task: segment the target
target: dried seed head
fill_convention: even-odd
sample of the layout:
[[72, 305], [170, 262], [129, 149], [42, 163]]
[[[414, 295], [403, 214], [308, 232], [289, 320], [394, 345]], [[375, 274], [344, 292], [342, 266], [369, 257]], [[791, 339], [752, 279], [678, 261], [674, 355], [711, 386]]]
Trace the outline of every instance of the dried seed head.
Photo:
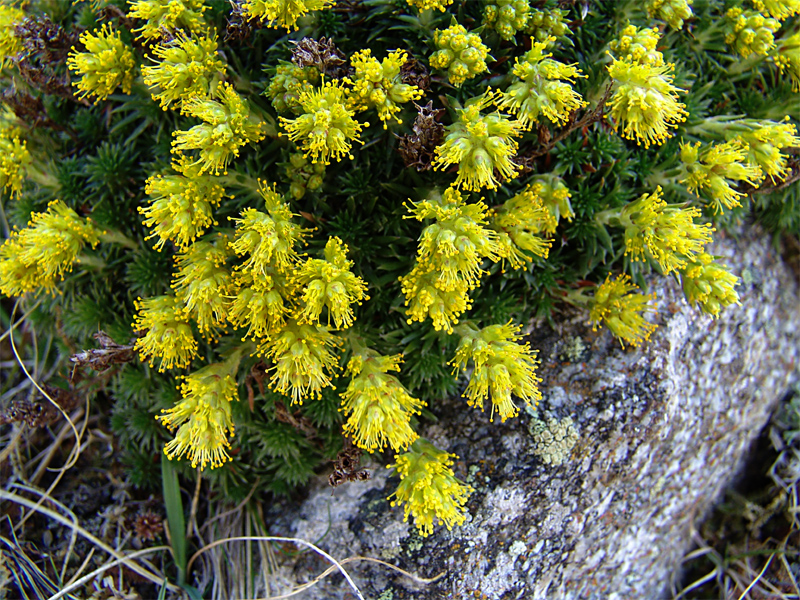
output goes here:
[[407, 167], [413, 167], [418, 171], [425, 171], [430, 170], [436, 147], [440, 144], [444, 134], [444, 128], [437, 120], [446, 112], [442, 109], [434, 109], [431, 100], [424, 106], [420, 106], [415, 103], [418, 113], [412, 128], [413, 133], [401, 137], [398, 150]]
[[346, 57], [335, 45], [332, 39], [322, 37], [318, 40], [306, 37], [299, 42], [293, 42], [295, 46], [291, 60], [298, 67], [312, 66], [317, 68], [321, 74], [336, 79], [341, 79], [349, 73], [347, 67], [342, 66], [346, 61]]
[[134, 519], [133, 528], [135, 533], [138, 538], [143, 541], [150, 541], [155, 539], [160, 536], [163, 530], [162, 517], [156, 513], [150, 510], [138, 513]]
[[408, 58], [402, 66], [400, 71], [402, 83], [415, 86], [424, 92], [430, 91], [430, 74], [422, 62], [414, 58]]

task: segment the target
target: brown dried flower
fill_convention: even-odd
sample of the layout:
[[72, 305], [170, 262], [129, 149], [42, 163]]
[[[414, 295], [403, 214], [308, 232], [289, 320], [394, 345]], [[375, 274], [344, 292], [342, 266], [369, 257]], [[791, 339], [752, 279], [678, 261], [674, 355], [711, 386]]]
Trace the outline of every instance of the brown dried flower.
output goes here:
[[133, 524], [133, 529], [137, 537], [143, 541], [150, 541], [155, 539], [162, 534], [163, 528], [163, 520], [160, 515], [153, 511], [147, 510], [136, 515]]
[[424, 92], [430, 91], [430, 75], [424, 64], [415, 58], [408, 58], [401, 68], [400, 74], [402, 83], [415, 86]]
[[336, 79], [341, 79], [348, 75], [348, 68], [344, 66], [347, 57], [341, 51], [337, 49], [332, 39], [322, 37], [318, 40], [306, 37], [299, 42], [292, 42], [295, 46], [292, 52], [292, 62], [299, 67], [315, 66], [322, 75]]
[[398, 136], [400, 141], [398, 150], [407, 167], [413, 167], [418, 171], [425, 171], [430, 169], [436, 147], [440, 144], [444, 135], [444, 127], [437, 121], [444, 113], [444, 109], [434, 109], [431, 100], [424, 106], [420, 106], [415, 103], [418, 113], [412, 128], [413, 133], [403, 136]]

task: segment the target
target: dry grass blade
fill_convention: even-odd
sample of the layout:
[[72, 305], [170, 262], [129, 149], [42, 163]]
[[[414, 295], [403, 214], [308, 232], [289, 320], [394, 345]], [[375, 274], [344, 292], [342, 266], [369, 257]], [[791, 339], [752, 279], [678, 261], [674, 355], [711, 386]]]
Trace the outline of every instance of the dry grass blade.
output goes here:
[[30, 590], [38, 600], [57, 592], [59, 586], [50, 579], [25, 553], [18, 543], [12, 541], [0, 535], [0, 540], [8, 547], [1, 551], [10, 564], [12, 576], [21, 594], [27, 599], [26, 589]]

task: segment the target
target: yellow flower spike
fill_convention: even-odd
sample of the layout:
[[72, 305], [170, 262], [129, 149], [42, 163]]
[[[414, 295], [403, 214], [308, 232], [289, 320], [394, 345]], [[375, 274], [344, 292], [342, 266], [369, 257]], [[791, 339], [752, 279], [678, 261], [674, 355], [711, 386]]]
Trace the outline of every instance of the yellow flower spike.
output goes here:
[[800, 13], [800, 0], [753, 0], [753, 5], [755, 9], [762, 13], [767, 13], [776, 20], [783, 21], [790, 17]]
[[302, 242], [306, 232], [291, 220], [294, 215], [282, 197], [262, 181], [259, 190], [260, 194], [264, 200], [267, 214], [250, 207], [242, 210], [240, 218], [229, 218], [236, 224], [235, 236], [229, 247], [238, 255], [249, 255], [248, 259], [238, 270], [248, 272], [256, 280], [269, 273], [269, 268], [274, 267], [281, 271], [289, 271], [300, 259], [296, 246]]
[[185, 314], [196, 322], [201, 333], [213, 339], [217, 331], [225, 326], [229, 303], [228, 298], [233, 292], [233, 283], [231, 274], [225, 264], [230, 255], [226, 247], [228, 242], [223, 236], [214, 243], [203, 241], [195, 242], [184, 252], [178, 255], [175, 260], [178, 268], [173, 280], [172, 286], [177, 300], [183, 307]]
[[774, 34], [780, 29], [781, 24], [778, 20], [765, 17], [757, 11], [745, 11], [735, 6], [726, 12], [725, 42], [734, 49], [741, 57], [746, 58], [752, 54], [761, 55], [766, 55], [775, 47]]
[[0, 187], [8, 192], [12, 198], [20, 196], [28, 167], [32, 164], [33, 160], [27, 148], [27, 143], [20, 139], [18, 132], [14, 127], [0, 129]]
[[563, 125], [567, 123], [572, 112], [588, 105], [571, 87], [576, 77], [585, 77], [575, 65], [567, 65], [551, 59], [552, 54], [544, 52], [548, 45], [555, 41], [556, 37], [551, 37], [540, 43], [534, 43], [532, 49], [516, 60], [512, 71], [515, 77], [508, 89], [499, 96], [498, 108], [507, 110], [514, 114], [525, 129], [530, 130], [539, 120], [542, 115], [556, 125]]
[[435, 219], [435, 223], [426, 227], [420, 235], [417, 262], [438, 275], [436, 285], [439, 290], [446, 292], [454, 291], [465, 282], [470, 290], [475, 288], [483, 272], [480, 265], [485, 257], [497, 263], [500, 258], [497, 233], [488, 227], [488, 208], [482, 201], [472, 204], [466, 204], [462, 195], [457, 189], [450, 187], [442, 194], [435, 193], [425, 200], [413, 203], [408, 207], [411, 214], [408, 218], [414, 218], [418, 220]]
[[171, 33], [181, 30], [193, 34], [202, 35], [208, 30], [202, 14], [209, 8], [204, 5], [204, 0], [137, 0], [129, 2], [131, 7], [127, 17], [141, 19], [146, 22], [140, 27], [132, 31], [139, 32], [139, 37], [143, 37], [149, 40], [160, 39], [164, 32]]
[[500, 234], [502, 259], [508, 260], [513, 269], [521, 268], [532, 260], [528, 253], [546, 259], [553, 241], [537, 235], [556, 227], [551, 223], [555, 220], [536, 191], [542, 187], [541, 184], [533, 184], [492, 211], [491, 222], [494, 229]]
[[298, 29], [297, 20], [312, 11], [325, 9], [334, 5], [334, 0], [245, 0], [242, 5], [244, 12], [250, 20], [257, 20], [262, 21], [268, 26], [274, 28], [285, 28], [288, 32]]
[[713, 205], [715, 214], [723, 212], [723, 208], [730, 209], [740, 205], [739, 199], [745, 195], [734, 190], [729, 181], [742, 181], [755, 186], [762, 178], [761, 168], [747, 163], [747, 147], [737, 140], [733, 140], [724, 144], [711, 144], [699, 153], [700, 141], [693, 145], [684, 143], [681, 147], [681, 159], [687, 176], [681, 180], [691, 192], [697, 194], [700, 190], [708, 196]]
[[79, 90], [79, 97], [83, 99], [95, 95], [95, 102], [103, 101], [119, 87], [126, 93], [130, 93], [135, 65], [135, 60], [132, 50], [122, 42], [119, 31], [113, 31], [107, 23], [97, 32], [84, 32], [80, 37], [80, 41], [86, 48], [87, 52], [78, 52], [73, 49], [68, 56], [67, 63], [70, 70], [81, 76], [74, 84]]
[[28, 292], [43, 290], [47, 292], [53, 292], [56, 284], [72, 267], [87, 242], [94, 248], [99, 242], [100, 231], [95, 228], [90, 219], [84, 219], [60, 200], [55, 200], [49, 204], [45, 212], [33, 214], [27, 227], [11, 234], [0, 247], [0, 291], [7, 296], [18, 296]]
[[693, 15], [691, 8], [693, 0], [645, 0], [645, 7], [649, 18], [657, 18], [663, 20], [673, 29], [678, 30], [683, 28], [684, 21], [692, 17]]
[[282, 286], [277, 284], [283, 277], [277, 273], [270, 275], [263, 274], [255, 280], [249, 272], [240, 273], [236, 274], [235, 280], [238, 288], [231, 297], [231, 301], [228, 311], [228, 319], [235, 328], [249, 328], [242, 340], [249, 339], [256, 341], [262, 341], [274, 332], [284, 326], [289, 310], [284, 301], [284, 297], [281, 291]]
[[615, 129], [623, 126], [623, 136], [647, 147], [665, 142], [670, 136], [669, 129], [684, 121], [688, 114], [683, 104], [678, 101], [677, 93], [685, 91], [672, 85], [674, 65], [668, 63], [658, 66], [649, 65], [614, 59], [612, 65], [607, 68], [614, 83], [615, 92], [610, 100], [611, 113], [615, 121]]
[[8, 59], [13, 57], [22, 50], [22, 42], [16, 37], [15, 30], [16, 26], [24, 20], [26, 16], [25, 12], [19, 8], [3, 4], [0, 7], [0, 68], [7, 63]]
[[693, 220], [702, 215], [699, 209], [668, 205], [661, 196], [662, 190], [659, 185], [652, 194], [646, 194], [622, 208], [619, 219], [625, 227], [626, 254], [630, 255], [634, 261], [644, 260], [645, 255], [651, 255], [658, 263], [666, 276], [673, 271], [681, 269], [698, 254], [703, 252], [704, 245], [711, 241], [711, 235], [714, 230], [710, 224], [697, 225]]
[[146, 331], [145, 335], [137, 339], [134, 347], [139, 353], [141, 361], [146, 361], [153, 367], [157, 357], [161, 360], [158, 368], [160, 372], [174, 368], [183, 368], [189, 365], [197, 353], [198, 346], [182, 307], [175, 297], [166, 295], [145, 299], [138, 298], [134, 305], [137, 311], [132, 327], [134, 331]]
[[231, 458], [226, 451], [230, 446], [228, 439], [234, 432], [234, 426], [231, 414], [231, 402], [238, 400], [238, 392], [235, 376], [239, 361], [240, 352], [236, 352], [227, 362], [210, 364], [184, 377], [180, 387], [182, 398], [173, 408], [164, 411], [155, 418], [172, 431], [178, 429], [174, 439], [165, 445], [164, 452], [170, 460], [175, 459], [180, 460], [185, 454], [189, 459], [193, 468], [199, 466], [202, 471], [208, 464], [213, 469], [222, 465]]
[[484, 8], [482, 24], [486, 27], [497, 31], [501, 38], [508, 41], [512, 40], [517, 32], [523, 30], [527, 25], [530, 14], [530, 9], [529, 0], [491, 0]]
[[222, 198], [226, 197], [225, 190], [216, 177], [201, 174], [201, 167], [191, 163], [185, 156], [172, 166], [178, 174], [172, 175], [152, 175], [146, 182], [145, 191], [150, 197], [149, 206], [137, 208], [143, 218], [143, 224], [151, 228], [152, 232], [146, 239], [158, 239], [154, 247], [160, 251], [168, 241], [173, 241], [181, 252], [186, 250], [192, 242], [212, 225], [218, 225], [213, 216], [213, 209], [219, 206]]
[[793, 91], [800, 92], [800, 32], [780, 40], [777, 50], [772, 51], [771, 57], [780, 70], [781, 74], [788, 73], [791, 80]]
[[629, 275], [621, 275], [614, 279], [609, 275], [604, 283], [597, 287], [590, 307], [590, 320], [595, 331], [604, 323], [614, 335], [619, 339], [621, 344], [627, 343], [635, 347], [644, 341], [648, 340], [657, 326], [645, 320], [643, 315], [656, 313], [654, 308], [648, 303], [656, 298], [654, 294], [646, 295], [638, 293], [638, 287], [631, 282]]
[[399, 104], [420, 99], [424, 93], [417, 86], [402, 83], [400, 72], [401, 68], [408, 60], [407, 52], [396, 49], [380, 62], [372, 56], [370, 49], [364, 49], [351, 56], [351, 63], [355, 71], [354, 75], [346, 80], [353, 86], [349, 93], [348, 106], [356, 110], [376, 109], [385, 129], [387, 121], [394, 119], [399, 123], [403, 122], [395, 116], [400, 110]]
[[338, 362], [335, 352], [341, 345], [341, 339], [329, 332], [326, 328], [309, 324], [299, 324], [295, 319], [288, 319], [282, 328], [277, 331], [261, 344], [257, 350], [258, 355], [265, 355], [272, 361], [270, 387], [273, 391], [291, 396], [291, 404], [301, 404], [306, 397], [319, 398], [323, 387], [333, 387], [332, 380], [336, 373]]
[[216, 85], [225, 72], [225, 64], [217, 54], [217, 39], [210, 37], [192, 38], [180, 32], [170, 43], [157, 45], [152, 52], [161, 60], [156, 65], [143, 67], [142, 72], [144, 83], [151, 87], [153, 99], [165, 110], [175, 103], [181, 104], [184, 100], [206, 98], [213, 92]]
[[346, 391], [341, 394], [342, 404], [340, 410], [347, 418], [343, 431], [347, 435], [351, 437], [355, 445], [370, 452], [381, 451], [388, 445], [393, 451], [404, 450], [419, 437], [410, 426], [410, 416], [419, 413], [426, 403], [411, 396], [397, 378], [388, 372], [399, 372], [402, 355], [382, 356], [371, 350], [366, 350], [356, 355], [348, 362], [347, 373], [352, 379]]
[[432, 320], [433, 327], [437, 331], [443, 330], [448, 333], [452, 333], [452, 326], [457, 323], [460, 316], [473, 305], [469, 295], [470, 286], [466, 281], [458, 280], [453, 289], [448, 291], [439, 290], [438, 284], [439, 274], [431, 267], [417, 264], [409, 274], [400, 278], [401, 288], [405, 298], [406, 313], [408, 317], [407, 321], [410, 325], [414, 321], [422, 322], [429, 316]]
[[512, 393], [527, 404], [536, 406], [542, 397], [537, 385], [542, 381], [536, 375], [536, 353], [527, 343], [521, 344], [520, 326], [513, 326], [510, 322], [504, 325], [492, 325], [479, 330], [471, 324], [460, 325], [455, 329], [461, 338], [455, 357], [450, 363], [456, 371], [467, 372], [470, 360], [473, 364], [473, 370], [465, 392], [469, 406], [476, 407], [483, 411], [484, 401], [488, 398], [491, 402], [491, 421], [496, 410], [503, 422], [518, 415], [519, 409], [511, 398]]
[[685, 297], [690, 304], [697, 304], [701, 310], [715, 318], [719, 316], [721, 309], [732, 304], [740, 304], [738, 293], [734, 291], [739, 279], [724, 267], [714, 262], [714, 258], [706, 253], [702, 253], [697, 256], [695, 261], [690, 263], [680, 272], [682, 285]]
[[318, 83], [320, 78], [319, 70], [312, 66], [302, 68], [285, 61], [279, 61], [276, 71], [270, 82], [267, 92], [276, 111], [284, 113], [290, 111], [297, 115], [301, 114], [303, 110], [299, 100], [302, 92], [313, 93], [314, 85]]
[[395, 462], [387, 467], [396, 469], [401, 479], [398, 489], [389, 498], [393, 497], [392, 506], [403, 505], [405, 522], [411, 514], [420, 535], [425, 538], [432, 533], [434, 522], [438, 517], [451, 531], [454, 525], [462, 525], [465, 520], [465, 505], [474, 489], [455, 478], [451, 468], [455, 455], [447, 453], [438, 449], [425, 439], [420, 438], [413, 444], [408, 452], [395, 456]]
[[457, 109], [458, 120], [446, 128], [446, 138], [436, 149], [436, 156], [433, 163], [436, 170], [445, 169], [454, 164], [458, 165], [458, 176], [454, 185], [472, 191], [478, 191], [484, 188], [497, 189], [502, 182], [515, 178], [519, 173], [519, 165], [512, 161], [519, 147], [514, 137], [520, 135], [521, 124], [496, 111], [487, 115], [482, 115], [481, 111], [497, 101], [499, 93], [487, 89], [484, 94], [470, 100], [465, 108]]
[[656, 49], [661, 36], [658, 28], [638, 28], [633, 25], [628, 25], [622, 31], [618, 39], [609, 42], [609, 49], [613, 55], [628, 62], [656, 66], [660, 66], [664, 64], [663, 54]]
[[369, 125], [359, 123], [353, 118], [355, 113], [346, 106], [345, 90], [340, 82], [326, 82], [320, 87], [310, 92], [304, 91], [300, 94], [299, 102], [303, 113], [295, 119], [280, 118], [281, 123], [287, 132], [289, 139], [296, 142], [299, 140], [306, 155], [311, 157], [312, 161], [329, 164], [332, 157], [339, 161], [344, 156], [352, 157], [349, 153], [352, 146], [351, 141], [361, 142], [358, 136], [362, 128]]
[[730, 131], [734, 138], [744, 144], [747, 150], [747, 160], [751, 165], [760, 167], [764, 175], [769, 177], [773, 183], [784, 180], [789, 172], [786, 155], [780, 151], [787, 148], [800, 146], [800, 138], [797, 134], [796, 126], [788, 122], [788, 116], [783, 122], [779, 123], [773, 121], [744, 119], [733, 122]]
[[408, 5], [416, 7], [420, 11], [429, 9], [438, 10], [442, 12], [446, 11], [446, 7], [452, 4], [453, 0], [407, 0]]
[[353, 262], [346, 258], [348, 248], [338, 237], [332, 237], [328, 241], [324, 250], [325, 259], [308, 259], [298, 270], [292, 281], [298, 286], [304, 307], [298, 314], [298, 322], [317, 324], [324, 307], [328, 312], [328, 327], [332, 318], [337, 329], [349, 328], [354, 322], [353, 305], [360, 305], [370, 297], [366, 295], [367, 285], [362, 279], [351, 272]]
[[249, 143], [255, 143], [263, 139], [265, 135], [263, 125], [251, 112], [247, 101], [238, 94], [231, 84], [224, 82], [218, 86], [215, 96], [216, 100], [201, 98], [185, 99], [182, 112], [205, 122], [186, 131], [175, 131], [172, 146], [173, 153], [185, 151], [199, 150], [199, 158], [193, 163], [201, 166], [200, 173], [211, 172], [216, 175], [221, 171], [226, 174], [226, 167], [230, 160], [238, 155], [241, 147]]
[[554, 234], [561, 219], [571, 220], [574, 214], [570, 201], [571, 193], [561, 177], [551, 174], [537, 175], [530, 178], [530, 183], [527, 190], [538, 198], [550, 214], [550, 218], [544, 222], [542, 231], [550, 235]]
[[429, 60], [430, 66], [435, 69], [447, 70], [449, 82], [458, 88], [467, 80], [489, 70], [485, 60], [490, 57], [488, 47], [483, 44], [479, 35], [475, 33], [468, 32], [464, 26], [456, 24], [448, 28], [434, 31], [434, 42], [438, 50], [432, 54]]

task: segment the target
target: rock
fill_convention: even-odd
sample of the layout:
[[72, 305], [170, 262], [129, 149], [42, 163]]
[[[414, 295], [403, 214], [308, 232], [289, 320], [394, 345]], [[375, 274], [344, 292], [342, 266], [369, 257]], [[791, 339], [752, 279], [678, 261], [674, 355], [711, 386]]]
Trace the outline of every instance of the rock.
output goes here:
[[[358, 562], [345, 565], [365, 597], [383, 600], [457, 598], [530, 598], [589, 599], [667, 597], [670, 580], [679, 576], [680, 559], [692, 546], [690, 531], [732, 480], [796, 371], [800, 338], [800, 312], [795, 278], [764, 234], [749, 229], [737, 239], [719, 237], [712, 249], [743, 281], [738, 289], [742, 305], [728, 307], [716, 321], [688, 306], [674, 278], [653, 278], [651, 290], [657, 292], [659, 328], [648, 343], [638, 349], [622, 348], [607, 330], [592, 332], [584, 312], [562, 321], [556, 332], [545, 325], [535, 327], [529, 341], [540, 350], [543, 399], [537, 416], [544, 421], [570, 417], [581, 438], [561, 466], [546, 465], [534, 452], [530, 412], [501, 424], [456, 398], [431, 408], [441, 418], [437, 424], [423, 423], [421, 434], [461, 458], [455, 465], [457, 475], [477, 489], [468, 505], [470, 514], [464, 526], [448, 531], [440, 525], [428, 539], [419, 538], [414, 527], [402, 522], [402, 510], [386, 501], [398, 482], [382, 463], [372, 462], [372, 480], [341, 485], [332, 495], [326, 476], [319, 478], [301, 506], [277, 505], [270, 512], [270, 533], [312, 540], [338, 560], [357, 555], [383, 560], [432, 583], [417, 581], [376, 563]], [[304, 593], [303, 598], [355, 598], [351, 587], [336, 573]], [[295, 565], [285, 565], [299, 582], [310, 580], [330, 565], [314, 554], [305, 554]]]

